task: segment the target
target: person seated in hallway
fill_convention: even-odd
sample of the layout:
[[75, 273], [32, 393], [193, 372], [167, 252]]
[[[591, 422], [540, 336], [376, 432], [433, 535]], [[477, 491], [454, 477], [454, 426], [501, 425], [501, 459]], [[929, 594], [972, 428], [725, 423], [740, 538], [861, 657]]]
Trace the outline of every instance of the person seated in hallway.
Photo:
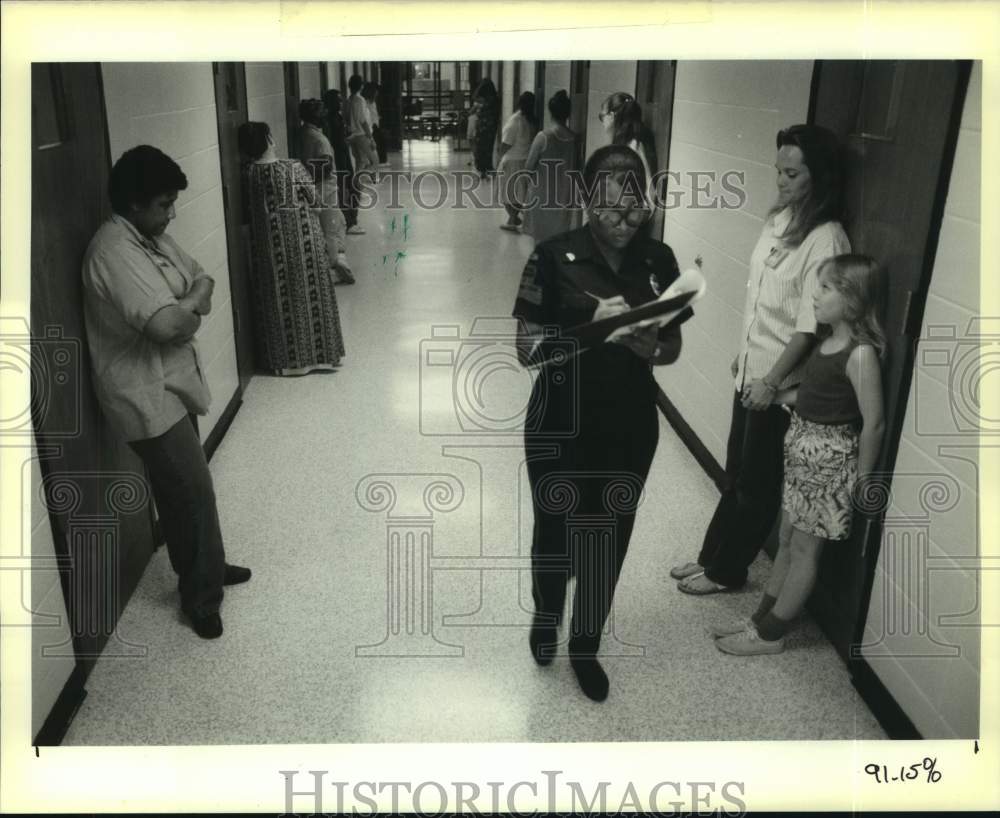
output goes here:
[[319, 214], [323, 207], [309, 174], [300, 162], [277, 158], [269, 126], [261, 122], [246, 122], [239, 127], [238, 136], [240, 151], [249, 161], [245, 171], [245, 181], [249, 204], [251, 241], [251, 267], [256, 309], [256, 337], [259, 366], [278, 375], [301, 375], [317, 370], [331, 370], [338, 366], [345, 352], [332, 274]]
[[111, 425], [144, 461], [173, 569], [177, 573], [181, 608], [199, 637], [218, 638], [223, 631], [220, 609], [224, 594], [222, 586], [246, 582], [252, 574], [248, 568], [227, 564], [212, 478], [198, 434], [195, 416], [208, 414], [211, 399], [195, 335], [212, 306], [214, 279], [164, 231], [175, 216], [174, 203], [189, 183], [178, 164], [154, 146], [140, 145], [125, 152], [112, 167], [109, 189], [113, 213], [92, 238], [82, 264], [85, 323], [97, 398]]
[[570, 98], [565, 90], [558, 90], [548, 102], [552, 124], [537, 134], [532, 143], [524, 169], [537, 173], [537, 180], [532, 192], [528, 194], [528, 200], [534, 200], [532, 206], [525, 211], [523, 227], [524, 232], [531, 235], [537, 243], [571, 229], [579, 211], [574, 205], [574, 198], [569, 171], [573, 164], [577, 146], [577, 135], [567, 125], [571, 110]]
[[783, 652], [788, 634], [815, 586], [821, 557], [827, 542], [842, 543], [851, 535], [856, 483], [864, 485], [876, 463], [884, 429], [880, 359], [884, 359], [886, 343], [883, 327], [887, 287], [884, 269], [869, 257], [847, 254], [828, 259], [820, 268], [813, 306], [822, 342], [816, 345], [805, 366], [801, 384], [780, 397], [781, 403], [795, 405], [785, 443], [783, 502], [778, 551], [758, 609], [749, 619], [710, 628], [719, 650], [730, 655], [763, 655]]
[[361, 93], [364, 85], [363, 77], [355, 74], [350, 77], [348, 84], [350, 95], [347, 102], [347, 114], [348, 142], [353, 156], [355, 171], [360, 172], [376, 168], [378, 164], [377, 149], [372, 135], [367, 102]]
[[530, 92], [524, 92], [519, 97], [516, 110], [508, 120], [503, 129], [499, 154], [498, 175], [500, 183], [500, 199], [504, 206], [508, 216], [507, 221], [500, 225], [501, 229], [517, 233], [522, 222], [520, 214], [526, 200], [527, 178], [523, 171], [537, 128], [534, 111], [535, 105], [535, 95]]
[[346, 223], [347, 233], [351, 235], [365, 234], [364, 229], [358, 224], [358, 200], [359, 194], [354, 177], [354, 169], [349, 146], [347, 140], [347, 127], [343, 116], [340, 92], [335, 89], [330, 89], [324, 93], [322, 98], [328, 116], [324, 124], [325, 132], [333, 148], [338, 192], [338, 199]]
[[[575, 574], [576, 584], [568, 646], [571, 665], [583, 693], [597, 702], [607, 697], [610, 683], [596, 656], [631, 536], [638, 502], [658, 443], [659, 419], [652, 366], [674, 363], [681, 352], [680, 324], [694, 313], [687, 307], [668, 327], [638, 329], [575, 356], [563, 365], [544, 363], [534, 385], [527, 411], [524, 439], [533, 506], [532, 585], [535, 613], [528, 643], [535, 661], [542, 666], [551, 663], [564, 605], [568, 576]], [[652, 213], [642, 194], [646, 182], [641, 158], [627, 146], [605, 146], [592, 153], [582, 176], [587, 191], [596, 191], [587, 203], [588, 223], [537, 245], [524, 268], [513, 313], [518, 320], [518, 356], [523, 365], [533, 364], [546, 326], [561, 329], [605, 318], [656, 299], [680, 274], [675, 257], [668, 245], [641, 236], [640, 229]], [[573, 517], [606, 518], [612, 528], [607, 540], [596, 533], [572, 544], [567, 508], [558, 498], [574, 498]]]
[[313, 178], [319, 198], [324, 206], [320, 211], [320, 219], [326, 240], [327, 254], [339, 283], [353, 284], [355, 280], [348, 263], [346, 249], [346, 223], [338, 204], [338, 196], [333, 148], [321, 128], [327, 116], [323, 104], [319, 99], [308, 99], [300, 102], [299, 115], [303, 125], [301, 131], [301, 158]]
[[850, 252], [850, 243], [840, 222], [843, 203], [844, 167], [841, 147], [835, 134], [817, 125], [796, 125], [778, 132], [776, 139], [777, 201], [772, 207], [751, 257], [739, 350], [730, 367], [735, 387], [725, 466], [726, 484], [705, 534], [698, 560], [674, 567], [670, 573], [684, 593], [700, 595], [736, 590], [746, 583], [749, 568], [773, 528], [781, 500], [783, 443], [789, 424], [789, 414], [773, 402], [776, 394], [801, 382], [803, 365], [814, 343], [817, 324], [812, 305], [819, 267], [830, 257]]

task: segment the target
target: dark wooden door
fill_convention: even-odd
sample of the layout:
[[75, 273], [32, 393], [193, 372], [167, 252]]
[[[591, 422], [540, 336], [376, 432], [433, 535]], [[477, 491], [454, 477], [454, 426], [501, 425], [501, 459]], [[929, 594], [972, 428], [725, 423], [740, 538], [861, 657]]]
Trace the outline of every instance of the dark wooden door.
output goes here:
[[[854, 251], [870, 255], [886, 266], [891, 284], [886, 328], [891, 347], [883, 369], [886, 429], [877, 471], [890, 474], [893, 469], [909, 393], [915, 341], [919, 334], [969, 71], [969, 62], [943, 61], [818, 61], [811, 110], [811, 120], [836, 132], [843, 140], [848, 152], [847, 215], [845, 226]], [[810, 607], [841, 654], [847, 657], [850, 643], [861, 635], [880, 538], [880, 526], [872, 520], [858, 526], [850, 543], [826, 551]]]
[[292, 62], [283, 62], [288, 153], [289, 158], [301, 158], [301, 152], [299, 118], [300, 88], [298, 68], [298, 63]]
[[[635, 98], [641, 105], [644, 123], [651, 132], [655, 149], [655, 156], [648, 157], [653, 175], [667, 168], [670, 144], [676, 61], [638, 61]], [[655, 208], [651, 236], [662, 238], [665, 214], [663, 209]], [[667, 178], [660, 179], [656, 194], [659, 201], [666, 202]]]
[[222, 187], [227, 236], [227, 249], [236, 354], [240, 391], [245, 390], [254, 372], [254, 333], [250, 271], [249, 215], [246, 210], [246, 197], [244, 192], [238, 143], [238, 129], [248, 118], [245, 70], [244, 63], [225, 62], [213, 64]]
[[97, 63], [39, 64], [32, 64], [31, 332], [32, 336], [32, 417], [56, 552], [67, 568], [61, 573], [70, 627], [77, 656], [87, 674], [103, 649], [106, 655], [135, 655], [143, 650], [114, 635], [114, 627], [155, 547], [142, 461], [110, 429], [94, 397], [83, 311], [81, 265], [89, 240], [110, 212], [107, 189], [110, 162], [100, 72]]
[[571, 61], [570, 74], [570, 85], [571, 113], [568, 126], [578, 135], [577, 148], [574, 167], [582, 170], [586, 157], [586, 150], [590, 61]]
[[531, 89], [535, 96], [535, 115], [539, 130], [545, 127], [547, 107], [548, 100], [546, 99], [545, 80], [546, 66], [545, 61], [535, 61], [534, 87]]
[[402, 149], [403, 119], [403, 89], [405, 62], [381, 62], [379, 72], [381, 79], [377, 105], [380, 116], [380, 128], [384, 137], [387, 150], [396, 151]]

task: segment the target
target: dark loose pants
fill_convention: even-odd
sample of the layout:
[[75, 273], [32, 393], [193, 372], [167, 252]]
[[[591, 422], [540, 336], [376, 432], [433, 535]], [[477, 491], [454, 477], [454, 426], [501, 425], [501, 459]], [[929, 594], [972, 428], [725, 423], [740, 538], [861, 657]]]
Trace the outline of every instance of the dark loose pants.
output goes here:
[[731, 427], [727, 445], [726, 476], [727, 483], [705, 535], [698, 561], [710, 580], [736, 589], [745, 584], [749, 567], [762, 547], [780, 511], [783, 479], [783, 441], [790, 422], [790, 414], [776, 404], [763, 411], [749, 410], [742, 406], [740, 393], [736, 391], [733, 404]]
[[340, 209], [345, 219], [347, 228], [351, 228], [358, 223], [358, 211], [359, 193], [352, 166], [348, 165], [347, 169], [338, 169], [336, 176]]
[[168, 553], [173, 570], [178, 574], [182, 610], [190, 616], [201, 617], [218, 612], [223, 596], [225, 557], [212, 479], [200, 440], [195, 429], [194, 417], [184, 418], [160, 437], [130, 442], [130, 446], [141, 457], [148, 471], [153, 494], [167, 543]]
[[[566, 439], [525, 436], [534, 514], [532, 553], [532, 588], [536, 612], [555, 622], [561, 621], [569, 576], [577, 577], [570, 630], [569, 653], [576, 655], [596, 655], [634, 526], [637, 505], [656, 450], [659, 429], [656, 405], [651, 402], [626, 414], [609, 414], [584, 420], [579, 438]], [[539, 455], [538, 445], [560, 446], [560, 456], [548, 459]]]

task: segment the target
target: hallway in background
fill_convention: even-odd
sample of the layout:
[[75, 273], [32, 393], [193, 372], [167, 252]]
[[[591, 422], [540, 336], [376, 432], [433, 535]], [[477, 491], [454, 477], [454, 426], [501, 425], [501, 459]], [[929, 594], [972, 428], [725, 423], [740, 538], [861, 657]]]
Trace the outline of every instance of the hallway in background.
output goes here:
[[[361, 215], [368, 233], [348, 238], [357, 285], [337, 289], [347, 353], [339, 371], [296, 378], [253, 377], [241, 408], [211, 463], [228, 555], [255, 571], [250, 584], [227, 589], [223, 610], [225, 633], [216, 643], [197, 640], [176, 612], [176, 582], [163, 548], [156, 551], [117, 627], [120, 638], [149, 648], [146, 657], [100, 661], [87, 682], [88, 694], [65, 739], [65, 745], [181, 745], [264, 743], [648, 741], [878, 739], [886, 736], [851, 685], [846, 666], [812, 622], [795, 632], [785, 654], [760, 660], [722, 656], [702, 629], [709, 622], [751, 613], [766, 571], [765, 556], [753, 567], [748, 592], [697, 599], [676, 592], [668, 568], [695, 550], [718, 496], [713, 484], [662, 417], [660, 441], [603, 648], [612, 692], [600, 706], [580, 694], [562, 648], [552, 667], [538, 668], [528, 652], [530, 509], [518, 421], [530, 388], [529, 376], [499, 352], [531, 239], [501, 231], [502, 209], [420, 209], [404, 183], [399, 211], [380, 206]], [[393, 168], [466, 170], [469, 153], [452, 151], [450, 140], [412, 140], [390, 157]], [[438, 197], [432, 180], [422, 198]]]

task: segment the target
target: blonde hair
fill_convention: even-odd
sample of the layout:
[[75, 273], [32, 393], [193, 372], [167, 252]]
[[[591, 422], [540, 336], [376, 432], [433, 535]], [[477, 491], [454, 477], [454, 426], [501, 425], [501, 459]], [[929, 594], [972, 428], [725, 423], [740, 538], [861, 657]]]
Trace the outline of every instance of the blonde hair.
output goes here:
[[845, 320], [849, 324], [855, 342], [871, 344], [876, 350], [880, 359], [884, 359], [887, 349], [887, 340], [883, 325], [887, 298], [887, 279], [884, 267], [870, 257], [858, 254], [842, 254], [828, 259], [821, 264], [818, 275], [826, 272], [832, 285], [845, 301]]

